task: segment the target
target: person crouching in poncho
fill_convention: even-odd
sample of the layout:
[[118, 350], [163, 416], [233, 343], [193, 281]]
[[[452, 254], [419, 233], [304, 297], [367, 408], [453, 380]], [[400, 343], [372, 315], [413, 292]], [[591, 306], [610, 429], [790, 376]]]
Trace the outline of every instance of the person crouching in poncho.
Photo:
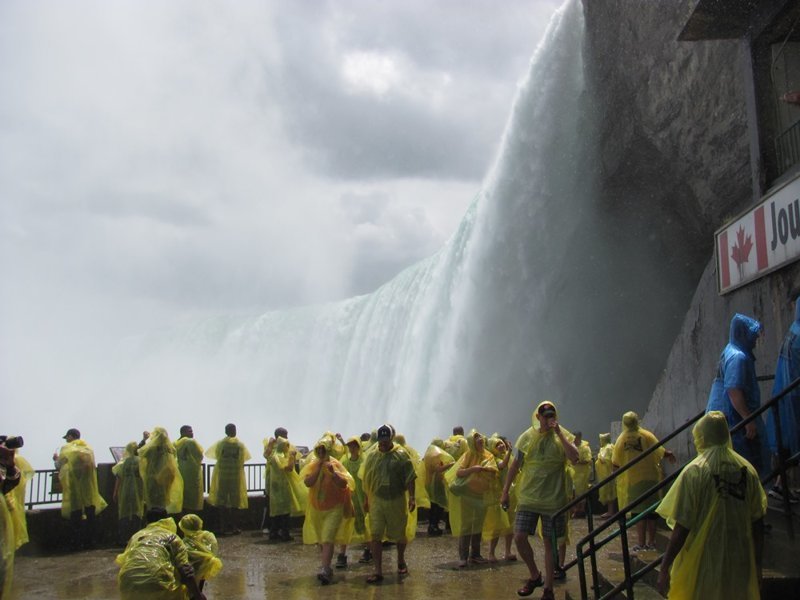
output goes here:
[[323, 586], [332, 582], [331, 563], [335, 544], [348, 544], [352, 535], [354, 520], [354, 513], [351, 495], [355, 488], [354, 479], [343, 465], [331, 456], [332, 441], [328, 436], [315, 443], [313, 459], [301, 471], [300, 476], [309, 490], [303, 532], [303, 543], [308, 544], [321, 544], [321, 567], [317, 577]]
[[657, 509], [673, 530], [662, 564], [658, 583], [660, 591], [672, 599], [700, 599], [707, 600], [737, 598], [752, 600], [760, 597], [759, 589], [763, 518], [766, 511], [766, 496], [753, 465], [733, 451], [726, 416], [721, 411], [711, 411], [698, 421], [693, 430], [694, 442], [699, 455], [685, 467]]
[[223, 567], [222, 562], [219, 558], [218, 544], [215, 536], [212, 532], [203, 530], [203, 520], [195, 514], [187, 514], [180, 519], [179, 527], [184, 536], [183, 541], [187, 549], [189, 560], [194, 570], [194, 577], [200, 591], [204, 588], [205, 581], [211, 579], [217, 575]]

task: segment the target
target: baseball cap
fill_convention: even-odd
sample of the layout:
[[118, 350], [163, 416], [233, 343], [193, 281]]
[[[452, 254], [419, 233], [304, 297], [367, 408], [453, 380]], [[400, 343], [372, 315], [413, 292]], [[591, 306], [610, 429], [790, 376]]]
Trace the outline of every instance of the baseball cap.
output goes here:
[[393, 436], [393, 432], [390, 426], [385, 424], [378, 428], [377, 433], [377, 441], [388, 441], [392, 440]]
[[63, 437], [63, 439], [67, 439], [68, 435], [77, 439], [80, 439], [81, 435], [79, 430], [75, 428], [70, 428]]

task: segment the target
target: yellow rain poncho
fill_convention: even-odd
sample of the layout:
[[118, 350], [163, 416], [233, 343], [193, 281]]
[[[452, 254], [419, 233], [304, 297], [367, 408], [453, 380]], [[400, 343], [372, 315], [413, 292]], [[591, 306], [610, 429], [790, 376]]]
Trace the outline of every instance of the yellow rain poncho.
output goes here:
[[203, 520], [195, 514], [187, 514], [179, 521], [179, 528], [184, 535], [183, 541], [188, 553], [189, 560], [195, 572], [196, 580], [208, 580], [213, 578], [221, 571], [223, 564], [219, 557], [218, 544], [216, 537], [212, 532], [203, 530]]
[[11, 588], [13, 583], [14, 559], [16, 548], [13, 522], [7, 506], [7, 498], [5, 494], [0, 494], [0, 597], [5, 598], [10, 597]]
[[573, 473], [573, 478], [574, 492], [576, 497], [584, 493], [588, 490], [592, 463], [592, 455], [591, 448], [588, 442], [583, 440], [578, 448], [579, 458], [578, 463], [572, 465]]
[[268, 460], [270, 474], [269, 479], [269, 498], [270, 516], [286, 515], [301, 516], [305, 511], [308, 492], [294, 468], [294, 449], [285, 438], [278, 437]]
[[6, 495], [8, 509], [12, 520], [15, 540], [15, 546], [17, 549], [29, 541], [25, 508], [25, 495], [27, 482], [31, 480], [35, 471], [28, 461], [17, 452], [16, 450], [15, 465], [20, 472], [20, 480], [17, 486]]
[[418, 478], [418, 482], [423, 481], [430, 501], [435, 503], [447, 509], [448, 504], [446, 484], [444, 477], [444, 472], [438, 470], [444, 466], [452, 466], [455, 462], [452, 456], [444, 450], [444, 442], [440, 439], [434, 439], [428, 447], [423, 458], [423, 463], [425, 467], [425, 476], [423, 480]]
[[208, 501], [211, 505], [221, 507], [244, 509], [248, 508], [247, 489], [244, 471], [244, 463], [252, 457], [244, 444], [235, 437], [226, 436], [207, 449], [205, 455], [217, 461], [213, 469]]
[[137, 455], [137, 442], [131, 442], [126, 445], [122, 460], [112, 467], [112, 472], [119, 480], [117, 496], [118, 512], [119, 519], [127, 519], [133, 517], [142, 518], [144, 511], [144, 485], [140, 473], [140, 459]]
[[95, 508], [96, 515], [106, 508], [107, 502], [99, 495], [94, 454], [91, 448], [85, 441], [79, 439], [66, 443], [60, 450], [57, 462], [59, 466], [59, 479], [63, 489], [61, 513], [63, 517], [68, 518], [72, 512], [79, 511], [91, 506]]
[[183, 498], [183, 481], [178, 468], [176, 451], [164, 427], [156, 427], [144, 446], [139, 449], [140, 471], [144, 485], [144, 501], [148, 508], [157, 507], [164, 507], [170, 515], [182, 512]]
[[[461, 536], [477, 534], [482, 532], [486, 509], [495, 497], [499, 497], [499, 478], [495, 457], [487, 449], [478, 450], [475, 438], [480, 435], [474, 428], [466, 437], [468, 449], [445, 474], [448, 491], [449, 518], [453, 536]], [[480, 466], [489, 470], [469, 474], [463, 477], [458, 477], [458, 470], [467, 469], [474, 466]]]
[[694, 441], [699, 455], [685, 467], [656, 511], [666, 519], [669, 526], [674, 527], [676, 523], [689, 530], [689, 534], [671, 569], [671, 586], [668, 597], [674, 599], [696, 599], [709, 600], [738, 598], [757, 599], [759, 594], [751, 524], [762, 518], [766, 511], [766, 496], [753, 466], [733, 451], [725, 415], [718, 411], [712, 411], [699, 420], [693, 430]]
[[[360, 451], [357, 459], [351, 458], [348, 448], [348, 453], [342, 458], [341, 462], [353, 478], [355, 485], [355, 489], [352, 495], [352, 500], [355, 514], [354, 521], [354, 531], [351, 539], [351, 543], [359, 543], [367, 541], [367, 533], [365, 523], [365, 513], [364, 509], [365, 495], [362, 482], [358, 476], [359, 470], [364, 461], [364, 451]], [[357, 442], [361, 448], [360, 440], [356, 437], [352, 437], [346, 441], [348, 445], [352, 442]]]
[[302, 470], [300, 476], [303, 481], [319, 472], [315, 482], [309, 488], [303, 531], [303, 540], [305, 544], [332, 543], [343, 545], [351, 543], [354, 521], [354, 509], [352, 501], [352, 494], [355, 489], [355, 481], [349, 472], [337, 459], [330, 457], [329, 452], [333, 445], [328, 437], [317, 442], [314, 448], [325, 448], [325, 459], [321, 460], [315, 453], [313, 458]]
[[116, 562], [120, 567], [118, 582], [122, 600], [185, 600], [189, 598], [186, 589], [182, 583], [178, 569], [184, 565], [190, 565], [187, 549], [176, 533], [177, 529], [174, 520], [170, 517], [151, 523], [133, 535], [124, 552], [116, 557]]
[[378, 513], [382, 524], [385, 520], [386, 528], [379, 534], [385, 534], [386, 541], [403, 541], [410, 542], [416, 535], [416, 509], [411, 516], [408, 511], [408, 485], [417, 478], [410, 456], [399, 445], [392, 442], [391, 448], [386, 452], [381, 451], [378, 442], [367, 451], [363, 464], [359, 470], [359, 477], [362, 481], [368, 501], [369, 511], [366, 521], [370, 536], [378, 535], [372, 526], [373, 516]]
[[[611, 442], [611, 433], [605, 433], [599, 435], [600, 447], [595, 463], [596, 478], [598, 482], [610, 476], [613, 470], [613, 454], [614, 446]], [[613, 482], [600, 488], [599, 493], [599, 501], [605, 505], [613, 501], [617, 498], [616, 486]]]
[[460, 434], [452, 434], [445, 442], [445, 448], [449, 454], [450, 453], [454, 460], [458, 460], [468, 449], [468, 443], [466, 437]]
[[[421, 482], [425, 481], [425, 465], [418, 452], [406, 442], [405, 436], [401, 434], [397, 434], [394, 439], [395, 443], [399, 444], [408, 454], [412, 461], [418, 481]], [[430, 499], [424, 485], [415, 485], [415, 500], [417, 508], [430, 508]]]
[[202, 467], [203, 457], [203, 448], [194, 438], [186, 437], [181, 437], [175, 443], [179, 471], [183, 480], [183, 511], [203, 510], [204, 500]]
[[495, 434], [487, 440], [487, 447], [494, 458], [498, 469], [498, 482], [494, 487], [488, 504], [482, 532], [482, 537], [486, 539], [492, 539], [512, 533], [513, 529], [513, 520], [514, 514], [512, 504], [516, 504], [515, 494], [509, 492], [509, 509], [505, 512], [500, 505], [500, 497], [508, 470], [509, 463], [505, 446], [500, 438]]
[[[661, 469], [660, 465], [665, 453], [664, 447], [660, 447], [646, 458], [620, 475], [617, 479], [617, 493], [619, 500], [619, 508], [621, 509], [659, 482], [661, 478]], [[657, 438], [650, 432], [640, 427], [637, 414], [633, 412], [628, 412], [623, 415], [623, 424], [624, 430], [617, 439], [614, 447], [612, 459], [614, 465], [621, 467], [638, 457], [645, 451], [658, 444]], [[654, 496], [644, 500], [630, 511], [633, 515], [643, 511], [659, 499]]]
[[[567, 503], [567, 478], [566, 469], [568, 463], [563, 445], [553, 429], [542, 433], [536, 414], [540, 407], [546, 403], [554, 406], [552, 402], [541, 402], [532, 416], [532, 426], [520, 435], [515, 446], [522, 459], [519, 475], [516, 482], [518, 503], [517, 510], [532, 511], [547, 515], [552, 515]], [[575, 437], [561, 425], [561, 430], [567, 440], [572, 441]]]

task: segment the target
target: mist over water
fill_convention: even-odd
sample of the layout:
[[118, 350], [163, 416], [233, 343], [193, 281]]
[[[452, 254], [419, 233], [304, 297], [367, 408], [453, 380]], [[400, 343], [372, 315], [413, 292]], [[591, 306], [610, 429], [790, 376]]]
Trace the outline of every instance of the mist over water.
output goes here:
[[587, 220], [590, 189], [580, 172], [587, 146], [579, 131], [585, 126], [580, 104], [584, 86], [582, 46], [583, 18], [580, 2], [571, 0], [556, 13], [520, 87], [497, 158], [455, 234], [438, 253], [409, 268], [372, 293], [329, 304], [250, 315], [225, 315], [179, 325], [129, 341], [111, 359], [104, 378], [108, 389], [95, 390], [97, 397], [115, 397], [114, 403], [98, 406], [94, 416], [116, 425], [86, 440], [99, 449], [137, 439], [141, 431], [131, 429], [121, 411], [135, 406], [138, 421], [146, 414], [153, 425], [166, 425], [176, 437], [179, 424], [192, 423], [198, 440], [206, 447], [222, 436], [225, 423], [234, 422], [256, 460], [261, 456], [260, 442], [278, 426], [285, 426], [296, 444], [311, 444], [323, 430], [332, 429], [348, 437], [390, 422], [421, 450], [432, 437], [445, 436], [456, 423], [515, 438], [529, 424], [531, 411], [538, 401], [549, 398], [565, 413], [577, 414], [582, 408], [563, 394], [571, 369], [568, 356], [552, 347], [567, 323], [554, 320], [571, 267], [564, 262], [579, 225]]

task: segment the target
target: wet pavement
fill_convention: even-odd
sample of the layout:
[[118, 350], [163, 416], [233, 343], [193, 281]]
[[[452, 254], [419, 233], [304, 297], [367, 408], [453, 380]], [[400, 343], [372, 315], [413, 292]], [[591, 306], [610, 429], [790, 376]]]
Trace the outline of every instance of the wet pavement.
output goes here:
[[[407, 557], [410, 575], [402, 578], [396, 575], [396, 552], [392, 546], [384, 551], [384, 582], [378, 586], [368, 585], [365, 580], [372, 571], [371, 565], [359, 564], [360, 546], [348, 548], [350, 564], [346, 570], [335, 570], [333, 584], [322, 587], [316, 578], [319, 565], [317, 548], [302, 544], [297, 529], [294, 542], [269, 542], [261, 532], [247, 531], [238, 536], [219, 538], [223, 569], [219, 576], [206, 584], [207, 598], [250, 599], [277, 597], [287, 600], [314, 598], [395, 598], [448, 600], [468, 596], [472, 598], [513, 598], [527, 577], [527, 570], [521, 562], [504, 562], [458, 570], [457, 565], [457, 540], [448, 535], [430, 538], [423, 532], [408, 546]], [[115, 548], [41, 557], [17, 556], [12, 599], [104, 599], [118, 597], [116, 581], [117, 569], [113, 559], [121, 549]], [[620, 570], [619, 541], [610, 543], [600, 562], [604, 571]], [[556, 584], [556, 598], [564, 598], [567, 590], [578, 598], [577, 570], [568, 572], [568, 580]], [[576, 540], [585, 533], [585, 523], [572, 521], [571, 533]], [[537, 538], [533, 543], [537, 561], [543, 568], [543, 547]], [[542, 590], [537, 590], [532, 597], [539, 598]]]

